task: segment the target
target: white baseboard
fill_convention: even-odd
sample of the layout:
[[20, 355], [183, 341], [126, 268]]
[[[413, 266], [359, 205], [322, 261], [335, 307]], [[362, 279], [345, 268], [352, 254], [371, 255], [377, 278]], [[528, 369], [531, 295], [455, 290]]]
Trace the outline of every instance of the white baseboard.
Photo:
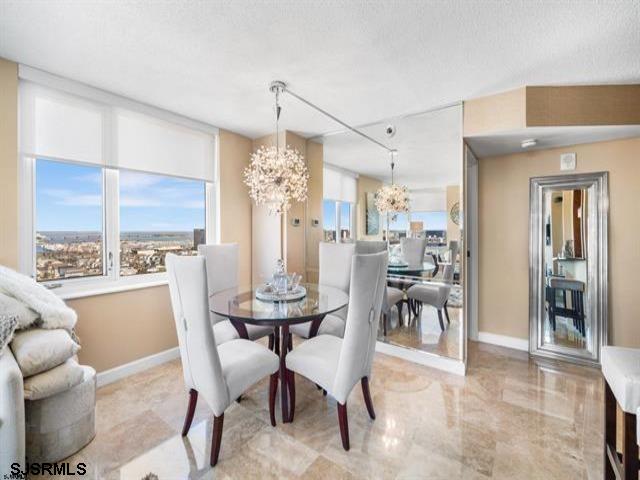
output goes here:
[[385, 354], [403, 359], [415, 363], [441, 370], [458, 375], [465, 376], [466, 366], [463, 361], [444, 357], [428, 353], [385, 343], [378, 341], [376, 344], [376, 351]]
[[523, 351], [529, 351], [529, 343], [528, 339], [501, 335], [487, 332], [478, 332], [478, 341], [481, 342], [505, 347]]
[[97, 374], [97, 383], [98, 387], [103, 386], [139, 372], [143, 371], [174, 359], [179, 358], [180, 354], [178, 346], [146, 357], [141, 358], [120, 366], [101, 372]]

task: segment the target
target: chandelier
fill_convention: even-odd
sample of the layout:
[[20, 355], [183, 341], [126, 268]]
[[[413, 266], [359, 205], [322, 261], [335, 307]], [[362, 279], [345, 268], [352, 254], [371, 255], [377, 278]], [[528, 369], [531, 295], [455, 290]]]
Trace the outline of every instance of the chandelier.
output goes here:
[[395, 166], [394, 157], [396, 150], [390, 152], [391, 158], [391, 185], [384, 185], [376, 192], [375, 199], [375, 206], [380, 213], [391, 215], [392, 219], [396, 218], [398, 213], [405, 213], [410, 211], [410, 202], [407, 186], [396, 185], [394, 182], [394, 168]]
[[285, 86], [279, 82], [274, 82], [269, 89], [275, 94], [276, 130], [276, 145], [267, 147], [261, 146], [251, 157], [250, 165], [244, 171], [244, 182], [249, 188], [249, 195], [254, 201], [256, 205], [268, 205], [269, 214], [280, 215], [287, 212], [291, 207], [292, 202], [301, 202], [307, 199], [308, 184], [309, 174], [302, 154], [296, 149], [292, 149], [288, 145], [281, 149], [279, 143], [279, 120], [281, 109], [279, 102], [279, 96]]

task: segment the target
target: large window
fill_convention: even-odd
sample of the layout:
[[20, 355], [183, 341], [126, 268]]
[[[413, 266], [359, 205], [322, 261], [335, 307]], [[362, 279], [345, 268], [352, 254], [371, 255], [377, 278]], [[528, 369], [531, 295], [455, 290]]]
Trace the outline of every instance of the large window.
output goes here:
[[35, 174], [35, 202], [36, 280], [41, 281], [103, 275], [104, 271], [103, 204], [103, 176], [101, 168], [56, 162], [39, 159], [36, 163]]
[[405, 238], [409, 229], [409, 215], [406, 213], [399, 213], [394, 216], [389, 215], [389, 241], [397, 241], [401, 238]]
[[336, 202], [332, 200], [323, 200], [323, 226], [324, 238], [323, 236], [325, 242], [336, 242], [337, 217], [336, 214], [337, 209], [336, 206]]
[[352, 204], [345, 202], [340, 202], [339, 208], [340, 210], [340, 238], [341, 242], [347, 242], [352, 240]]
[[423, 228], [419, 235], [427, 238], [428, 245], [446, 245], [447, 239], [447, 211], [431, 211], [429, 212], [411, 212], [410, 217], [412, 222], [421, 222]]
[[129, 171], [120, 171], [119, 185], [120, 189], [120, 275], [124, 276], [165, 271], [164, 261], [167, 253], [186, 255], [197, 254], [197, 245], [205, 243], [206, 195], [204, 182]]
[[161, 280], [167, 254], [194, 255], [199, 244], [214, 241], [215, 209], [215, 152], [216, 130], [206, 125], [85, 86], [56, 79], [57, 91], [29, 81], [35, 79], [54, 82], [45, 74], [27, 69], [21, 69], [20, 99], [21, 203], [21, 242], [24, 247], [20, 268], [40, 282], [52, 282], [71, 295], [87, 286], [93, 291], [104, 281], [106, 287]]

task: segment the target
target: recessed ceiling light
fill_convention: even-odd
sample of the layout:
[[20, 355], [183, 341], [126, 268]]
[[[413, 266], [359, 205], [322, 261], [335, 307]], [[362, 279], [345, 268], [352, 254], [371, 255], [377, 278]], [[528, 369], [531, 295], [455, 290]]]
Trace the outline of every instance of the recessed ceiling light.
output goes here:
[[537, 145], [537, 140], [535, 139], [526, 139], [521, 142], [521, 147], [524, 149], [533, 147]]

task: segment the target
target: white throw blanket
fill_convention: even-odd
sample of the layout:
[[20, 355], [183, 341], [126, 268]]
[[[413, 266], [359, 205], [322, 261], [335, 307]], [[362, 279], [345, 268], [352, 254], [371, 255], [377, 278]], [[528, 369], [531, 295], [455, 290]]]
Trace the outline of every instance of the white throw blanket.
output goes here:
[[40, 328], [53, 329], [62, 328], [71, 332], [75, 325], [77, 320], [76, 312], [67, 306], [62, 299], [61, 299], [52, 292], [31, 278], [6, 267], [0, 265], [0, 291], [22, 302], [40, 315], [41, 323]]

